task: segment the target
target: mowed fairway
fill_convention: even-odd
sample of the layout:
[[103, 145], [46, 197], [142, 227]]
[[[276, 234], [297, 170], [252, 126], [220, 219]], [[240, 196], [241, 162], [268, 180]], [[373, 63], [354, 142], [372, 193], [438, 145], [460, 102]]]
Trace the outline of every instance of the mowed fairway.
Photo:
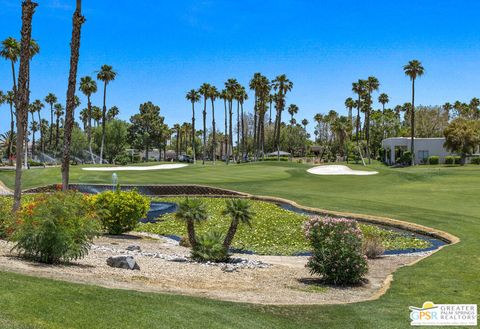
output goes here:
[[[119, 172], [119, 182], [125, 184], [158, 184], [191, 183], [205, 184], [258, 194], [284, 197], [305, 205], [328, 209], [386, 216], [418, 223], [447, 231], [461, 238], [461, 243], [446, 248], [411, 267], [405, 267], [396, 272], [392, 286], [386, 295], [375, 301], [347, 305], [278, 307], [237, 304], [179, 296], [122, 291], [53, 281], [0, 272], [0, 317], [8, 327], [71, 328], [268, 328], [405, 328], [410, 326], [408, 306], [420, 306], [426, 301], [437, 303], [480, 303], [480, 281], [479, 276], [480, 252], [480, 166], [455, 167], [433, 166], [419, 166], [414, 168], [390, 169], [380, 165], [372, 165], [369, 169], [379, 171], [377, 176], [317, 176], [306, 173], [307, 165], [268, 162], [259, 164], [191, 166], [179, 169], [154, 172]], [[24, 176], [25, 185], [29, 187], [60, 182], [60, 168], [27, 170]], [[110, 183], [111, 173], [82, 171], [77, 167], [72, 168], [72, 183]], [[0, 179], [11, 188], [13, 181], [13, 172], [0, 172]], [[362, 166], [352, 166], [360, 171]]]

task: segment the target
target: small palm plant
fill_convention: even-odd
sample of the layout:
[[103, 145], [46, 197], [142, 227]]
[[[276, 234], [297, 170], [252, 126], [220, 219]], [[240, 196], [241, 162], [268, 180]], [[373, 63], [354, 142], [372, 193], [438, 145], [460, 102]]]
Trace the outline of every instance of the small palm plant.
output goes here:
[[229, 228], [224, 240], [223, 245], [227, 251], [228, 250], [233, 240], [237, 230], [239, 224], [243, 223], [251, 226], [251, 221], [255, 214], [251, 210], [251, 204], [249, 200], [243, 199], [230, 199], [226, 201], [226, 207], [224, 211], [223, 210], [223, 215], [227, 215], [231, 217], [232, 220]]
[[175, 215], [176, 219], [182, 220], [186, 222], [189, 242], [193, 249], [197, 244], [195, 233], [195, 222], [203, 221], [208, 219], [207, 209], [204, 203], [199, 199], [192, 199], [186, 198], [184, 201], [179, 203], [178, 210]]

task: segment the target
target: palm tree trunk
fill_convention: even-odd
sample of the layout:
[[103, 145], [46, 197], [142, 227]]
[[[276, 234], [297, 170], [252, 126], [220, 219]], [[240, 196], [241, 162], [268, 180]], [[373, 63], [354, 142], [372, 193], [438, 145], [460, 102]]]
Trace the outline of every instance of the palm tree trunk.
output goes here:
[[90, 96], [89, 94], [87, 97], [87, 104], [88, 110], [87, 108], [88, 113], [87, 126], [88, 124], [87, 131], [87, 136], [89, 148], [89, 151], [92, 163], [95, 164], [95, 160], [92, 149], [92, 133], [91, 135], [92, 129], [92, 112]]
[[240, 105], [241, 107], [241, 130], [242, 148], [242, 161], [245, 160], [246, 155], [246, 151], [245, 132], [245, 128], [243, 104], [243, 102], [242, 101]]
[[206, 113], [207, 115], [206, 108], [206, 104], [207, 100], [206, 99], [206, 95], [204, 95], [204, 109], [202, 115], [203, 113], [203, 149], [202, 164], [205, 165], [206, 151], [207, 146], [206, 143]]
[[237, 163], [239, 160], [240, 141], [240, 103], [241, 102], [237, 101], [237, 137], [236, 142], [237, 148], [235, 153], [236, 153], [235, 159]]
[[13, 210], [15, 212], [20, 208], [21, 198], [21, 191], [22, 169], [24, 135], [25, 131], [24, 126], [27, 120], [28, 114], [29, 95], [28, 84], [30, 69], [29, 65], [30, 57], [29, 48], [31, 40], [32, 24], [32, 20], [37, 4], [32, 2], [31, 0], [25, 0], [22, 4], [22, 17], [21, 40], [21, 47], [19, 71], [19, 85], [18, 92], [14, 91], [15, 95], [15, 103], [17, 119], [17, 137], [15, 183]]
[[8, 145], [9, 159], [9, 165], [13, 166], [13, 144], [14, 128], [15, 124], [14, 119], [13, 105], [14, 104], [10, 103], [10, 114], [11, 118], [10, 127], [10, 136]]
[[[195, 134], [195, 116], [194, 101], [192, 101], [192, 138], [191, 143], [192, 141], [192, 148], [193, 162], [195, 165], [196, 161], [196, 153]], [[187, 148], [186, 151], [187, 153]]]
[[227, 158], [227, 165], [229, 162], [231, 154], [232, 156], [233, 154], [233, 101], [229, 101], [229, 142], [230, 146]]
[[68, 82], [65, 120], [64, 131], [64, 143], [62, 165], [62, 187], [63, 191], [68, 190], [69, 186], [70, 152], [71, 138], [74, 121], [75, 97], [75, 91], [80, 47], [81, 27], [85, 20], [85, 19], [81, 12], [81, 0], [76, 0], [76, 9], [73, 15], [72, 22], [71, 52], [70, 63], [70, 69]]
[[106, 105], [106, 94], [107, 82], [104, 82], [104, 90], [103, 99], [102, 118], [102, 135], [100, 153], [100, 162], [102, 165], [103, 161], [103, 152], [105, 140], [106, 119], [106, 110], [107, 112]]
[[58, 150], [59, 136], [59, 118], [60, 120], [58, 113], [56, 116], [56, 135], [55, 148], [56, 154]]
[[179, 129], [177, 129], [176, 134], [176, 161], [179, 161], [179, 151], [180, 153], [179, 147], [180, 143], [179, 139], [180, 137], [180, 133]]
[[35, 128], [34, 113], [31, 113], [32, 117], [32, 146], [31, 150], [32, 154], [32, 159], [35, 153], [35, 132], [36, 132]]
[[228, 149], [229, 145], [228, 147], [228, 122], [227, 107], [227, 103], [225, 98], [224, 101], [224, 130], [225, 134], [224, 138], [225, 154], [225, 160], [228, 165], [228, 153], [229, 155]]
[[223, 243], [224, 248], [228, 251], [229, 247], [230, 247], [236, 233], [238, 225], [238, 220], [233, 219], [228, 230]]
[[39, 124], [40, 136], [40, 148], [42, 153], [44, 153], [44, 146], [43, 133], [41, 117], [41, 110], [39, 109], [37, 113], [38, 113]]
[[357, 148], [359, 145], [359, 140], [360, 122], [360, 101], [361, 103], [360, 95], [359, 95], [357, 107], [357, 111], [356, 126], [356, 136]]
[[188, 220], [187, 223], [187, 232], [189, 241], [192, 248], [194, 248], [195, 247], [197, 243], [196, 240], [194, 223], [192, 220]]
[[212, 111], [212, 134], [212, 157], [213, 163], [215, 166], [216, 158], [216, 150], [217, 146], [216, 141], [216, 127], [215, 118], [214, 105], [214, 101], [212, 97], [211, 101]]
[[50, 103], [51, 108], [50, 109], [51, 113], [50, 114], [50, 127], [49, 146], [51, 149], [53, 138], [53, 118], [54, 116], [53, 103]]
[[254, 109], [254, 129], [253, 144], [254, 148], [253, 152], [254, 156], [254, 160], [257, 160], [258, 152], [258, 130], [257, 125], [259, 126], [257, 120], [258, 122], [258, 97], [257, 92], [255, 92]]
[[412, 98], [411, 117], [411, 165], [414, 166], [415, 164], [415, 153], [414, 147], [415, 127], [415, 112], [414, 108], [415, 94], [415, 79], [412, 79]]

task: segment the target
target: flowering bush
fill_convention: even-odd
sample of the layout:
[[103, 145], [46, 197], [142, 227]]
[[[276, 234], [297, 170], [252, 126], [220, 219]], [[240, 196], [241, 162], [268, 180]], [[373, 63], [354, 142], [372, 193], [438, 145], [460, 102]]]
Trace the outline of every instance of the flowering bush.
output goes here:
[[104, 228], [109, 234], [121, 234], [133, 230], [139, 219], [145, 217], [150, 206], [149, 199], [143, 196], [136, 191], [121, 191], [117, 189], [115, 192], [109, 191], [103, 192], [92, 197], [93, 203], [97, 209]]
[[0, 197], [0, 238], [5, 238], [9, 235], [11, 228], [11, 226], [14, 221], [14, 217], [11, 210], [12, 210], [13, 199], [8, 197]]
[[23, 256], [45, 263], [56, 263], [84, 257], [88, 252], [90, 244], [99, 231], [100, 226], [94, 209], [82, 194], [75, 192], [58, 192], [51, 194], [41, 194], [34, 197], [32, 201], [26, 202], [18, 213], [14, 231], [11, 239], [15, 244], [13, 250], [17, 250]]
[[321, 275], [323, 280], [327, 283], [338, 285], [354, 284], [359, 283], [368, 271], [368, 265], [366, 260], [366, 256], [362, 254], [362, 233], [355, 221], [344, 219], [340, 219], [314, 217], [304, 225], [305, 234], [311, 245], [313, 253], [308, 262], [307, 266], [312, 274]]

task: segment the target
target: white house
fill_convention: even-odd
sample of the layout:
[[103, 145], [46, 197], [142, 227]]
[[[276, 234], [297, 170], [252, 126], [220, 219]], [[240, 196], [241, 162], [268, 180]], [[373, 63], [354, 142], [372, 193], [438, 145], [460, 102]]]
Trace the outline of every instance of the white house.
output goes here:
[[[446, 155], [447, 156], [455, 155], [443, 147], [446, 138], [441, 137], [439, 138], [414, 138], [414, 142], [415, 160], [416, 164], [425, 163], [430, 156], [439, 156], [440, 163], [444, 163]], [[410, 151], [411, 147], [411, 137], [395, 137], [382, 140], [382, 146], [385, 150], [385, 162], [389, 164], [394, 164], [404, 151]]]

